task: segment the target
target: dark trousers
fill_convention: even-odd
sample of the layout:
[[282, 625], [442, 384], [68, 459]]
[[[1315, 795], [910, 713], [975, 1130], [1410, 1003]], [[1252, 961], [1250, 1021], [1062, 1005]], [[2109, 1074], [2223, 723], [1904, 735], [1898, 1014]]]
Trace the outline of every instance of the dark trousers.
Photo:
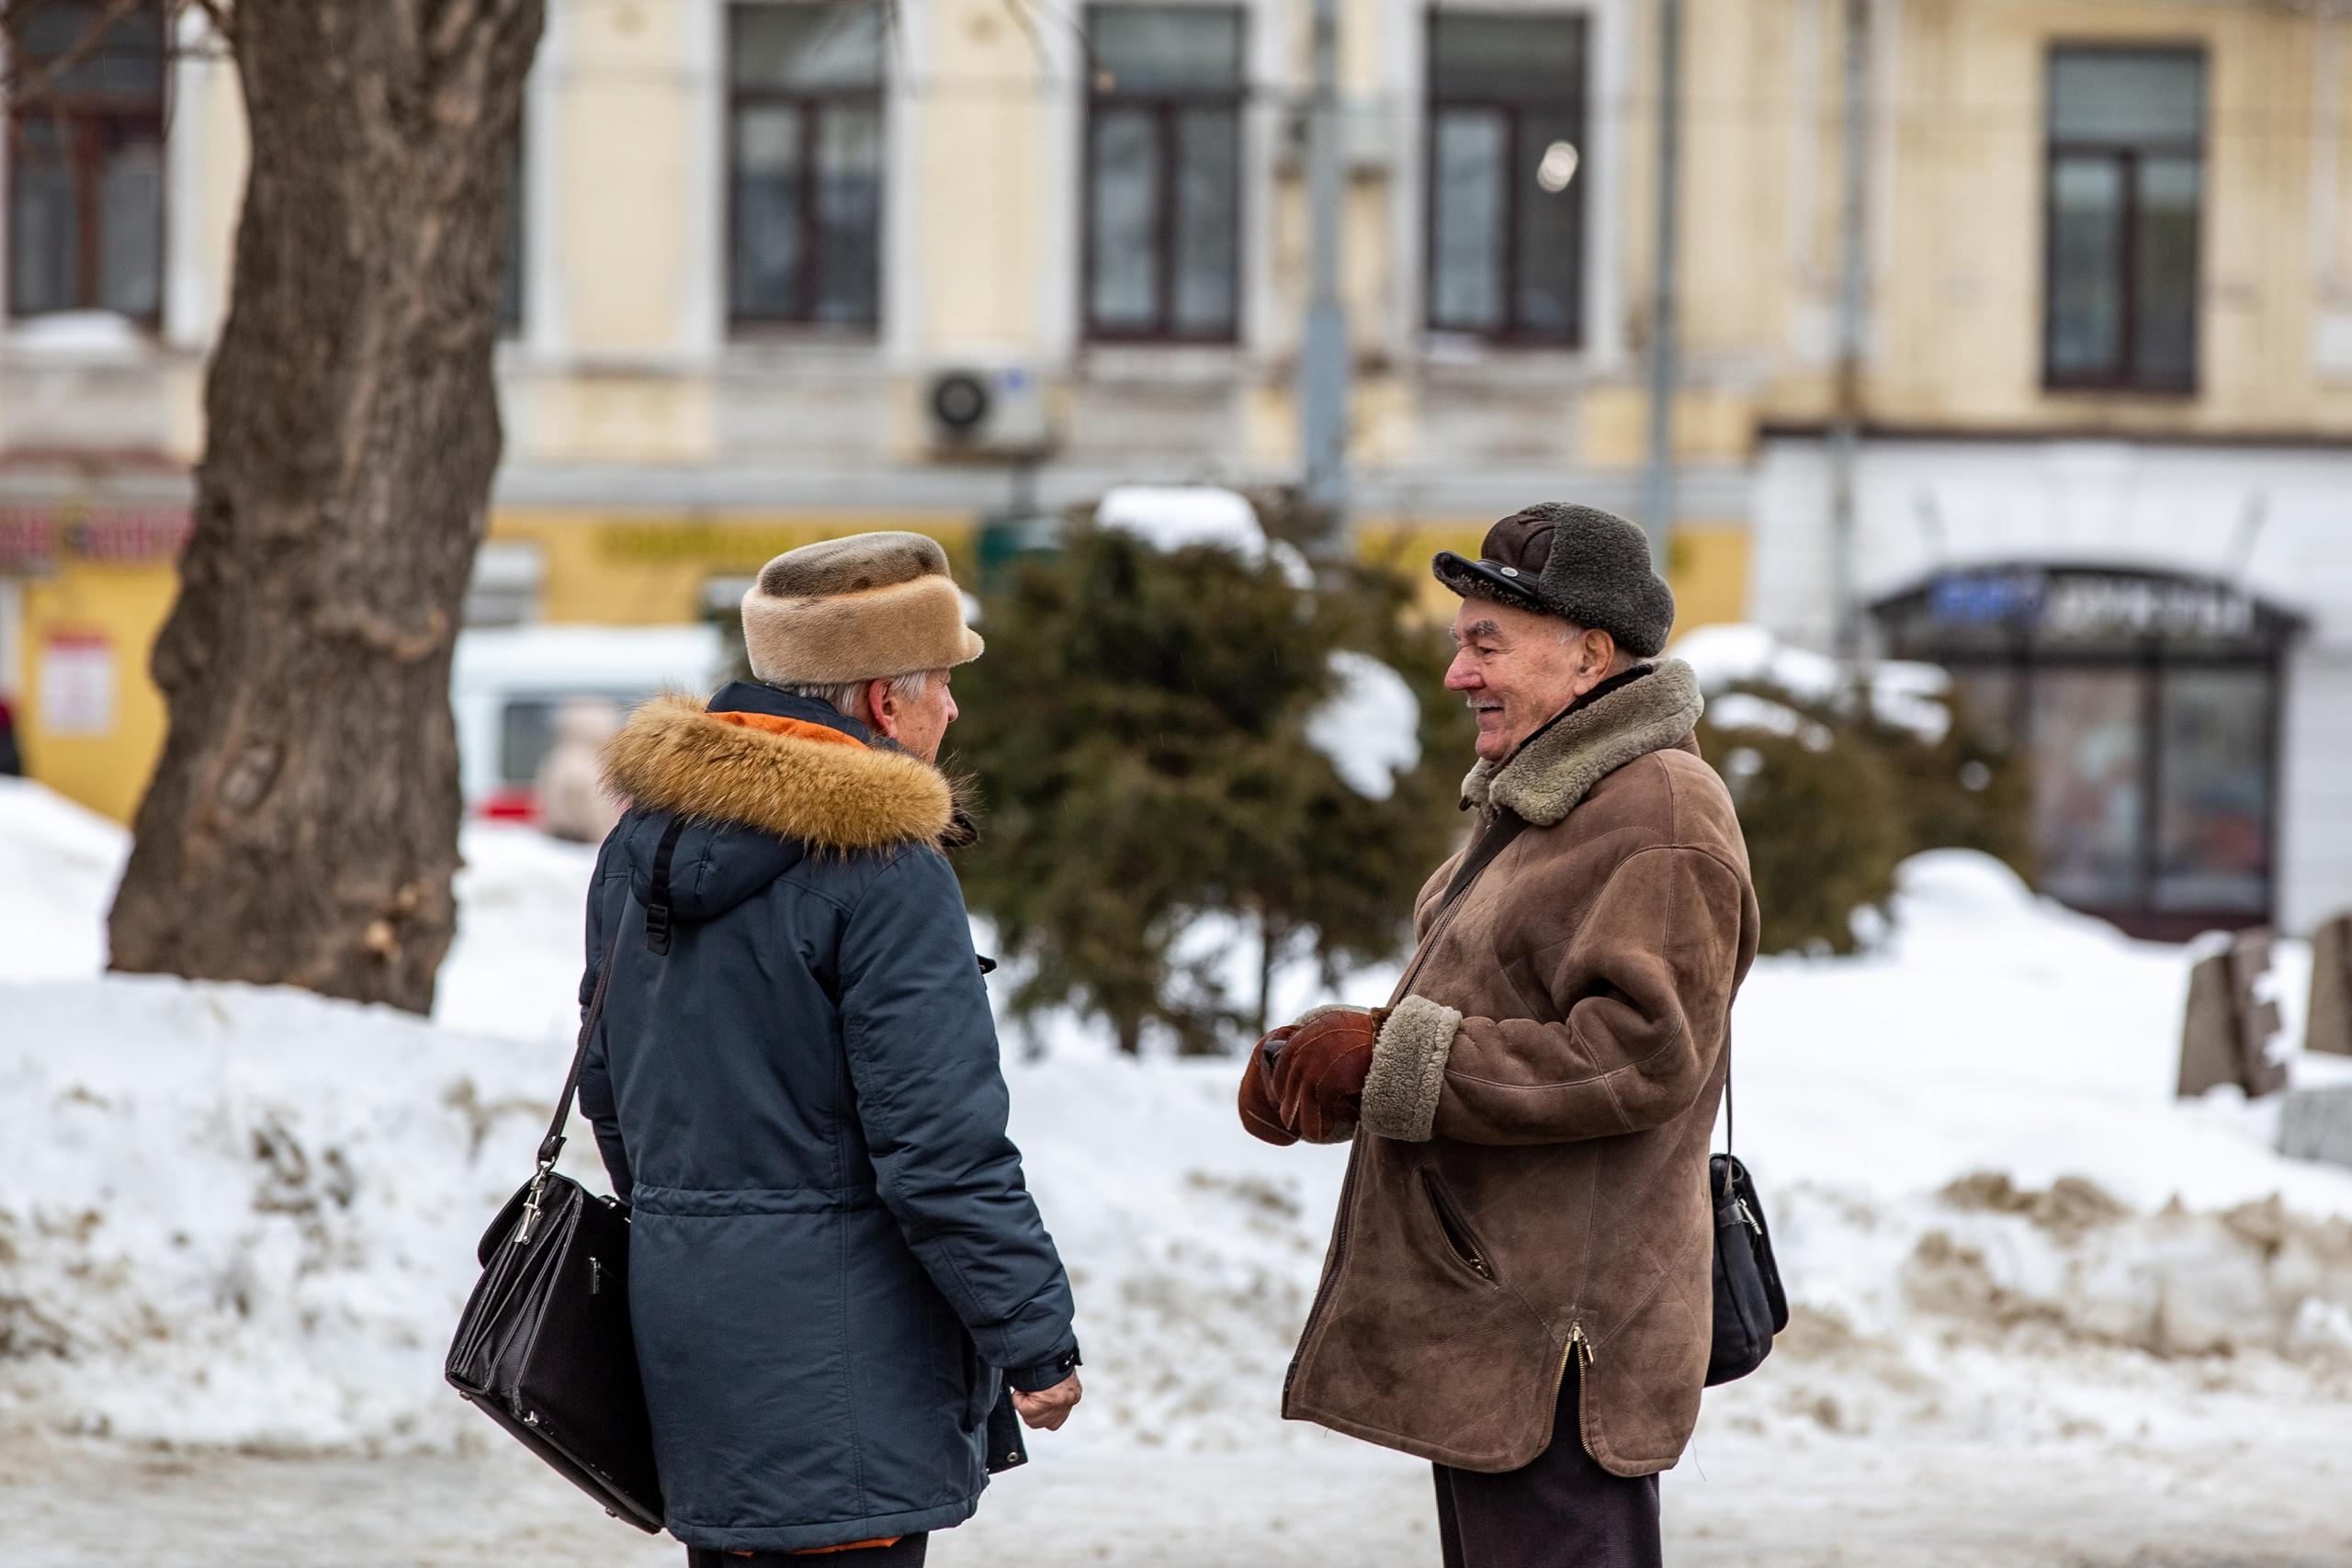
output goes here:
[[781, 1552], [732, 1553], [711, 1549], [689, 1548], [689, 1568], [922, 1568], [927, 1551], [928, 1532], [902, 1536], [893, 1546], [807, 1555]]
[[1661, 1568], [1659, 1480], [1654, 1475], [1631, 1480], [1609, 1473], [1585, 1451], [1578, 1429], [1577, 1370], [1572, 1367], [1563, 1384], [1554, 1441], [1544, 1453], [1521, 1469], [1497, 1474], [1435, 1466], [1435, 1479], [1443, 1568]]

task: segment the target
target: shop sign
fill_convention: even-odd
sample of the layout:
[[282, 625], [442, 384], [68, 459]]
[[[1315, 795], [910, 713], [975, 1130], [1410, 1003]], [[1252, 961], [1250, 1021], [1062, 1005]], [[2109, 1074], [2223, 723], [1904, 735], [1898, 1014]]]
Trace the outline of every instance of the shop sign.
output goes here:
[[2140, 573], [2024, 569], [1941, 574], [1928, 584], [1925, 600], [1929, 626], [1938, 629], [2012, 628], [2054, 642], [2230, 641], [2255, 637], [2261, 629], [2256, 604], [2250, 596], [2223, 583]]
[[711, 570], [755, 572], [775, 555], [827, 536], [827, 529], [802, 526], [695, 522], [610, 524], [597, 530], [599, 552], [608, 560], [640, 565], [679, 565]]
[[130, 563], [175, 560], [190, 529], [190, 516], [185, 508], [94, 511], [69, 507], [0, 508], [0, 573], [17, 575], [47, 574], [67, 560]]
[[111, 643], [101, 632], [58, 629], [43, 639], [39, 664], [39, 710], [41, 728], [51, 736], [105, 737], [116, 728], [118, 703], [117, 658]]

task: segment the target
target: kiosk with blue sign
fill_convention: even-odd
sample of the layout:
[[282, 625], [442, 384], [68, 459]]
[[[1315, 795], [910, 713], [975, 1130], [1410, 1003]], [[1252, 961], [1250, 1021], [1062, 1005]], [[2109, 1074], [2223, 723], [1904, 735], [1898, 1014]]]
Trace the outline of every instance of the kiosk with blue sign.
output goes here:
[[2275, 903], [2282, 660], [2301, 620], [2223, 581], [2184, 574], [2020, 562], [1944, 571], [1873, 606], [1890, 656], [1946, 666], [1971, 716], [2026, 753], [2034, 775], [2034, 819], [2044, 892], [2142, 936], [2169, 938], [2269, 922]]

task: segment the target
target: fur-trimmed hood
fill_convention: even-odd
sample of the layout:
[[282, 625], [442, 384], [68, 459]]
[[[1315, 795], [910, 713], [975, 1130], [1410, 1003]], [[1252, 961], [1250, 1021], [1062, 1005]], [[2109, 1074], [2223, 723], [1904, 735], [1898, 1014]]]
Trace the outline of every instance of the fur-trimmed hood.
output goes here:
[[1464, 779], [1462, 789], [1464, 806], [1482, 810], [1495, 805], [1510, 810], [1535, 828], [1549, 828], [1563, 820], [1602, 777], [1639, 757], [1677, 745], [1693, 730], [1705, 707], [1695, 672], [1681, 660], [1665, 660], [1646, 673], [1572, 710], [1537, 732], [1500, 765], [1481, 760]]
[[604, 776], [607, 788], [637, 805], [706, 821], [741, 824], [831, 852], [867, 851], [946, 839], [956, 823], [956, 792], [941, 771], [903, 751], [867, 745], [844, 732], [838, 742], [746, 727], [715, 716], [700, 699], [671, 693], [640, 705], [604, 750]]

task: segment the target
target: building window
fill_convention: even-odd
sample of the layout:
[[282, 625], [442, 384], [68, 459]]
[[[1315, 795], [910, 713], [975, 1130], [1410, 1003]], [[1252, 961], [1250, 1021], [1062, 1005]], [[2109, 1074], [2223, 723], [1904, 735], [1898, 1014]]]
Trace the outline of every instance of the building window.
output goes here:
[[1427, 321], [1431, 330], [1566, 346], [1581, 342], [1583, 183], [1576, 178], [1585, 128], [1586, 23], [1577, 16], [1498, 15], [1446, 10], [1430, 16]]
[[886, 8], [866, 0], [742, 4], [730, 7], [729, 52], [729, 317], [736, 325], [792, 322], [870, 330], [878, 321], [884, 141], [883, 77], [887, 39]]
[[1091, 8], [1086, 24], [1092, 78], [1087, 123], [1083, 311], [1087, 335], [1100, 339], [1232, 341], [1238, 321], [1243, 22], [1240, 11], [1224, 8], [1117, 5]]
[[74, 310], [107, 310], [149, 324], [160, 318], [163, 233], [164, 18], [161, 6], [142, 6], [108, 24], [101, 0], [58, 0], [30, 8], [17, 27], [19, 55], [11, 69], [20, 79], [39, 73], [46, 62], [74, 60], [37, 97], [11, 107], [8, 118], [8, 311], [19, 317]]
[[2196, 376], [2197, 304], [2204, 171], [2204, 57], [2197, 49], [2069, 49], [2054, 51], [2049, 68], [2045, 379], [2050, 388], [2193, 391]]

